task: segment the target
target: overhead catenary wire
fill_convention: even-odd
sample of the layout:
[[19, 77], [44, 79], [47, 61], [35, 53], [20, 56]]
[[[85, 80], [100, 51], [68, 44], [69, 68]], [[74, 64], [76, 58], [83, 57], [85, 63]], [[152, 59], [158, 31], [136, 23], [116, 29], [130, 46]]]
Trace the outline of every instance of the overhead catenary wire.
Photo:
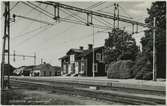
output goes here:
[[[81, 26], [81, 23], [75, 23], [73, 20], [73, 23], [70, 19], [66, 19], [66, 18], [70, 18], [71, 16], [72, 15], [78, 16], [79, 15], [78, 11], [77, 13], [72, 13], [71, 11], [72, 14], [70, 14], [64, 18], [59, 19], [65, 21], [63, 22], [68, 22], [75, 24], [80, 24]], [[88, 9], [92, 9], [98, 6], [99, 6], [105, 2], [100, 2], [96, 3], [86, 8]], [[66, 29], [62, 32], [66, 32], [72, 28], [74, 27], [70, 27]], [[58, 36], [62, 35], [63, 33], [59, 34], [58, 35], [56, 34]], [[82, 19], [84, 20], [83, 17]], [[80, 16], [80, 18], [81, 18], [81, 17]], [[71, 21], [72, 22], [70, 22], [70, 21]], [[83, 25], [83, 24], [82, 23], [82, 25]], [[85, 37], [84, 36], [84, 38], [85, 38]]]
[[100, 17], [98, 17], [106, 23], [112, 26], [113, 25], [109, 22]]
[[63, 12], [76, 19], [83, 23], [86, 23], [84, 21], [79, 18], [74, 16], [71, 14], [67, 12], [62, 9], [59, 9]]
[[19, 15], [13, 14], [14, 17], [17, 17], [29, 20], [36, 22], [37, 22], [49, 25], [53, 25], [53, 24], [45, 21], [32, 18]]
[[119, 7], [120, 7], [123, 12], [124, 10], [124, 13], [128, 15], [130, 19], [133, 19], [130, 14], [127, 14], [129, 13], [125, 10], [127, 9], [124, 9], [119, 3]]
[[[69, 23], [70, 19], [67, 19], [66, 21], [64, 20], [63, 21], [67, 22], [67, 20], [68, 20]], [[76, 23], [74, 22], [74, 24], [79, 24], [79, 23]], [[77, 14], [74, 13], [76, 17]], [[61, 20], [61, 19], [65, 19], [65, 18], [62, 18], [60, 19]], [[95, 32], [95, 33], [98, 33], [98, 31]], [[86, 38], [87, 36], [86, 37], [82, 37], [82, 38]], [[73, 22], [70, 22], [70, 23], [73, 23]], [[92, 6], [88, 7], [89, 8]], [[89, 38], [90, 36], [88, 37]], [[107, 30], [105, 29], [105, 30]], [[102, 4], [102, 3], [101, 3]], [[67, 16], [68, 17], [68, 16]], [[80, 24], [81, 25], [81, 24]], [[82, 24], [83, 25], [83, 24]], [[67, 29], [68, 30], [68, 29]], [[62, 34], [61, 34], [62, 35]], [[89, 35], [90, 35], [90, 34]], [[92, 35], [92, 34], [91, 34]], [[60, 35], [59, 36], [60, 36]], [[80, 41], [80, 40], [79, 41]]]
[[49, 27], [53, 27], [51, 26], [46, 25], [48, 26], [44, 28], [38, 32], [32, 35], [31, 37], [24, 40], [16, 45], [16, 47], [22, 45], [26, 42], [37, 36], [39, 36], [39, 34], [49, 29]]
[[90, 9], [95, 8], [105, 3], [104, 1], [99, 1], [101, 2], [98, 2], [88, 7], [87, 9]]
[[[29, 34], [33, 33], [46, 26], [47, 25], [42, 25], [44, 26], [41, 26], [32, 30], [25, 32], [19, 35], [15, 36], [11, 38], [13, 40], [17, 38], [23, 37], [28, 35]], [[29, 24], [26, 28], [23, 28], [26, 30], [30, 28], [33, 22], [34, 21], [30, 22], [30, 26]], [[40, 13], [36, 16], [36, 17], [40, 15]], [[39, 5], [41, 5], [40, 3]], [[45, 8], [46, 10], [46, 7]], [[33, 9], [32, 8], [32, 10], [33, 10]]]
[[[113, 15], [115, 14], [110, 12], [99, 10], [99, 12], [105, 13], [108, 14]], [[129, 17], [123, 15], [119, 15], [120, 17], [129, 18]]]
[[40, 9], [40, 10], [45, 12], [51, 15], [52, 16], [54, 16], [54, 14], [50, 13], [51, 12], [44, 10], [46, 9], [43, 9], [37, 5], [32, 3], [28, 1], [27, 0], [28, 3], [34, 6], [36, 6], [34, 7]]
[[[72, 17], [74, 17], [76, 18], [76, 16], [78, 16], [77, 20], [78, 19], [83, 22], [82, 20], [87, 20], [83, 18], [78, 15], [80, 13], [76, 14], [74, 13], [69, 10], [70, 13], [73, 13], [68, 15]], [[106, 2], [97, 2], [99, 3], [95, 3], [95, 4], [90, 6], [87, 8], [85, 9], [92, 9], [97, 7], [105, 3]], [[85, 22], [84, 21], [84, 23], [85, 23]]]
[[[21, 2], [32, 8], [38, 11], [38, 12], [42, 12], [44, 14], [48, 16], [48, 15], [42, 11], [39, 11], [44, 9], [40, 8], [40, 10], [39, 10], [28, 4], [24, 2]], [[88, 7], [89, 8], [94, 8], [104, 3], [105, 2], [101, 2], [99, 3], [97, 4], [99, 5], [96, 5]], [[50, 12], [46, 11], [44, 11], [48, 13]], [[49, 16], [51, 19], [52, 17]], [[50, 15], [52, 15], [51, 12]], [[34, 6], [35, 6], [35, 5], [34, 4]], [[81, 20], [80, 19], [80, 21], [81, 21]]]
[[[30, 22], [30, 24], [26, 27], [22, 30], [27, 30], [32, 26], [34, 22], [32, 22], [34, 21]], [[36, 15], [35, 18], [36, 19], [40, 14], [40, 13]], [[39, 6], [41, 5], [40, 3]], [[45, 7], [45, 9], [46, 9], [46, 8]], [[32, 8], [32, 10], [33, 10], [33, 9]]]
[[[44, 9], [41, 8], [38, 6], [37, 5], [33, 5], [41, 9], [41, 10], [44, 10]], [[93, 6], [91, 6], [87, 8], [93, 8]], [[49, 13], [48, 11], [45, 10], [45, 12], [48, 12]], [[34, 32], [35, 30], [31, 31]], [[98, 4], [99, 5], [103, 3]], [[53, 15], [50, 13], [50, 15]], [[97, 7], [97, 4], [96, 7]], [[33, 8], [32, 11], [34, 8]], [[32, 7], [30, 6], [32, 8]], [[30, 3], [30, 2], [29, 2]], [[32, 3], [31, 4], [32, 4]], [[29, 6], [29, 5], [28, 5]], [[48, 6], [48, 5], [47, 5]], [[95, 6], [95, 5], [94, 5]], [[41, 12], [40, 12], [41, 13]], [[29, 33], [29, 32], [28, 32]]]
[[97, 11], [102, 10], [113, 7], [115, 5], [113, 4], [111, 5], [109, 5], [103, 8], [97, 10]]
[[41, 26], [29, 31], [16, 36], [15, 36], [10, 39], [14, 39], [13, 40], [17, 38], [23, 37], [27, 35], [35, 32], [44, 27], [48, 26], [49, 25], [44, 25], [42, 26]]
[[[103, 4], [104, 3], [106, 2], [100, 2], [96, 3], [84, 9], [92, 9], [97, 7]], [[82, 14], [77, 12], [72, 14], [71, 15], [75, 16], [79, 16], [77, 15]], [[70, 18], [70, 14], [69, 16], [65, 17], [67, 18]]]
[[43, 14], [48, 17], [50, 18], [54, 18], [53, 17], [38, 9], [34, 7], [27, 3], [23, 2], [22, 3], [35, 10], [41, 13], [42, 14]]
[[[80, 25], [84, 25], [84, 27], [86, 23], [82, 23], [78, 21], [65, 18], [60, 18], [60, 21], [71, 23]], [[110, 27], [100, 25], [96, 24], [94, 24], [94, 27], [100, 29], [110, 29]]]
[[[94, 19], [108, 27], [110, 27], [109, 25], [99, 19], [94, 17]], [[111, 27], [111, 28], [112, 28], [113, 27]]]
[[10, 8], [10, 12], [11, 11], [19, 4], [18, 0], [12, 8]]
[[[35, 30], [34, 29], [34, 31], [35, 31]], [[28, 33], [29, 33], [29, 32], [28, 31]]]

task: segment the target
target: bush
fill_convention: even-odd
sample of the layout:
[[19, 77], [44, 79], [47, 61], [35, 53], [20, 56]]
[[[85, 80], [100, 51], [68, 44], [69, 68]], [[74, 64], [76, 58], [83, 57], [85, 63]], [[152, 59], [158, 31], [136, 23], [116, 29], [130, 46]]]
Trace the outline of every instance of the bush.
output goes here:
[[119, 79], [132, 78], [132, 76], [131, 67], [132, 67], [134, 63], [130, 60], [120, 60], [114, 63], [111, 63], [108, 68], [107, 71], [108, 74], [107, 75], [108, 78], [118, 78]]
[[153, 78], [153, 73], [152, 72], [148, 72], [143, 75], [143, 80], [152, 80]]
[[[146, 61], [144, 65], [143, 63], [140, 67], [141, 69], [136, 72], [135, 72], [132, 74], [136, 73], [135, 78], [138, 79], [151, 80], [152, 78], [151, 74], [152, 76], [152, 66], [150, 62], [148, 61]], [[133, 66], [133, 68], [134, 68], [134, 67]], [[139, 70], [139, 67], [138, 68]], [[136, 70], [135, 69], [135, 71], [136, 71]]]

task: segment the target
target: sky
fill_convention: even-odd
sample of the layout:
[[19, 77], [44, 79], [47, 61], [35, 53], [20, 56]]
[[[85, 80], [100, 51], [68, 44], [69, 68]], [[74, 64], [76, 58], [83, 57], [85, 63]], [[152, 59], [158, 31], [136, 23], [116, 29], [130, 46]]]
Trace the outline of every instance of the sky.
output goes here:
[[[47, 63], [49, 63], [52, 65], [60, 66], [60, 62], [59, 58], [65, 55], [67, 51], [71, 48], [78, 48], [82, 46], [86, 49], [88, 48], [88, 44], [93, 44], [93, 30], [94, 32], [94, 47], [102, 46], [104, 45], [104, 41], [108, 36], [108, 30], [101, 29], [97, 28], [93, 28], [92, 26], [87, 26], [70, 23], [65, 22], [61, 21], [62, 22], [56, 22], [52, 19], [43, 14], [42, 14], [35, 10], [20, 2], [11, 11], [11, 16], [14, 14], [27, 17], [31, 17], [31, 18], [45, 21], [50, 23], [54, 23], [54, 25], [48, 25], [32, 21], [17, 17], [16, 18], [15, 22], [12, 22], [10, 31], [11, 35], [11, 48], [10, 50], [12, 55], [14, 50], [16, 51], [16, 54], [33, 55], [36, 53], [37, 59], [37, 64], [40, 64], [41, 58]], [[144, 19], [148, 16], [146, 8], [150, 8], [151, 4], [151, 1], [144, 0], [146, 1], [139, 1], [135, 2], [131, 1], [119, 1], [120, 9], [120, 15], [134, 18], [132, 19], [144, 23]], [[113, 7], [114, 1], [102, 2], [99, 6], [89, 9], [96, 11], [111, 14], [113, 13]], [[23, 59], [23, 57], [16, 57], [16, 61], [13, 61], [13, 57], [11, 55], [11, 64], [16, 67], [27, 65], [33, 65], [34, 63], [33, 58], [27, 58]], [[94, 2], [90, 1], [82, 2], [65, 2], [61, 2], [61, 3], [82, 8], [87, 8], [94, 4], [100, 2], [98, 1]], [[93, 19], [93, 23], [103, 25], [104, 27], [104, 20], [108, 22], [107, 25], [111, 27], [113, 26], [113, 21], [108, 19], [104, 19], [99, 17], [95, 17], [97, 20]], [[4, 26], [3, 22], [5, 17], [2, 17], [2, 14], [4, 10], [4, 6], [2, 2], [1, 3], [1, 39], [3, 34]], [[68, 16], [72, 11], [63, 10], [59, 13], [62, 18], [67, 16], [72, 20], [76, 20], [76, 18]], [[31, 2], [52, 13], [53, 13], [53, 7], [52, 7], [34, 2]], [[132, 36], [136, 39], [137, 44], [141, 47], [140, 38], [144, 36], [143, 32], [139, 33]], [[131, 33], [131, 25], [126, 23], [120, 23], [120, 28], [126, 27], [125, 30]], [[86, 19], [86, 15], [79, 13], [73, 12], [83, 19]], [[10, 5], [12, 7], [17, 3], [13, 1]], [[139, 31], [144, 29], [141, 27], [139, 27]], [[2, 44], [2, 38], [0, 43]], [[86, 21], [87, 20], [81, 20]]]

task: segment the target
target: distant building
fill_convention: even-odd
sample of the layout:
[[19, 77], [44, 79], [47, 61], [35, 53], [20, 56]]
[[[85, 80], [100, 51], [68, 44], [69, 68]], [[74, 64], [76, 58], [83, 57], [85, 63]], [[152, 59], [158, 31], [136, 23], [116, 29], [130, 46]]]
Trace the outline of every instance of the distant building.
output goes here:
[[20, 76], [18, 75], [25, 76], [30, 76], [30, 75], [32, 72], [35, 66], [33, 65], [29, 66], [22, 66], [18, 68], [16, 68], [13, 72], [14, 74]]
[[43, 64], [42, 64], [35, 66], [23, 66], [18, 68], [14, 70], [14, 72], [16, 75], [27, 76], [59, 76], [60, 74], [60, 72], [61, 68], [57, 66], [53, 66], [47, 63], [48, 64], [45, 63]]
[[61, 76], [61, 67], [57, 66], [53, 66], [54, 70], [56, 70], [57, 73], [55, 73], [55, 76]]
[[17, 68], [13, 71], [14, 75], [18, 75], [18, 76], [22, 74], [25, 66], [20, 66], [22, 67]]
[[[61, 60], [62, 74], [66, 74], [68, 77], [68, 75], [73, 76], [77, 75], [88, 76], [92, 76], [93, 74], [93, 47], [90, 43], [88, 46], [88, 49], [84, 50], [83, 47], [80, 47], [80, 49], [70, 49], [66, 54], [66, 55], [59, 59]], [[105, 76], [106, 74], [105, 69], [105, 65], [103, 59], [103, 54], [102, 56], [104, 48], [103, 46], [101, 47], [94, 48], [94, 66], [95, 76]]]

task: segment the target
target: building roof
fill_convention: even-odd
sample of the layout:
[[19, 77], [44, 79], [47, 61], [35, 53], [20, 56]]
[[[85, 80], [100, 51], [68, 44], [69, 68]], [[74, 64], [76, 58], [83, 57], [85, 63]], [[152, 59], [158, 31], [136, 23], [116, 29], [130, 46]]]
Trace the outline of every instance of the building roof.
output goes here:
[[86, 50], [77, 49], [73, 48], [71, 48], [66, 54], [65, 56], [59, 58], [59, 60], [64, 59], [69, 57], [69, 55], [67, 55], [71, 52], [78, 53], [82, 53]]
[[[93, 49], [89, 50], [84, 50], [84, 52], [83, 53], [79, 55], [79, 57], [86, 56], [93, 52]], [[104, 48], [104, 46], [100, 46], [102, 47], [98, 47], [94, 48], [94, 51], [96, 51], [100, 49], [100, 48]]]
[[71, 48], [66, 54], [68, 55], [70, 52], [79, 53], [83, 53], [84, 50]]
[[45, 67], [51, 67], [53, 66], [48, 63], [44, 64], [41, 64], [36, 66], [35, 69], [41, 69]]
[[[93, 49], [89, 50], [89, 49], [84, 50], [71, 48], [67, 53], [66, 55], [58, 59], [64, 59], [69, 57], [68, 53], [72, 51], [76, 53], [81, 53], [76, 57], [81, 57], [86, 56], [93, 52]], [[104, 46], [100, 46], [102, 47], [98, 47], [94, 48], [94, 51], [101, 49], [99, 48], [104, 48]]]
[[70, 56], [66, 55], [60, 58], [59, 57], [59, 61], [61, 59], [64, 59]]

